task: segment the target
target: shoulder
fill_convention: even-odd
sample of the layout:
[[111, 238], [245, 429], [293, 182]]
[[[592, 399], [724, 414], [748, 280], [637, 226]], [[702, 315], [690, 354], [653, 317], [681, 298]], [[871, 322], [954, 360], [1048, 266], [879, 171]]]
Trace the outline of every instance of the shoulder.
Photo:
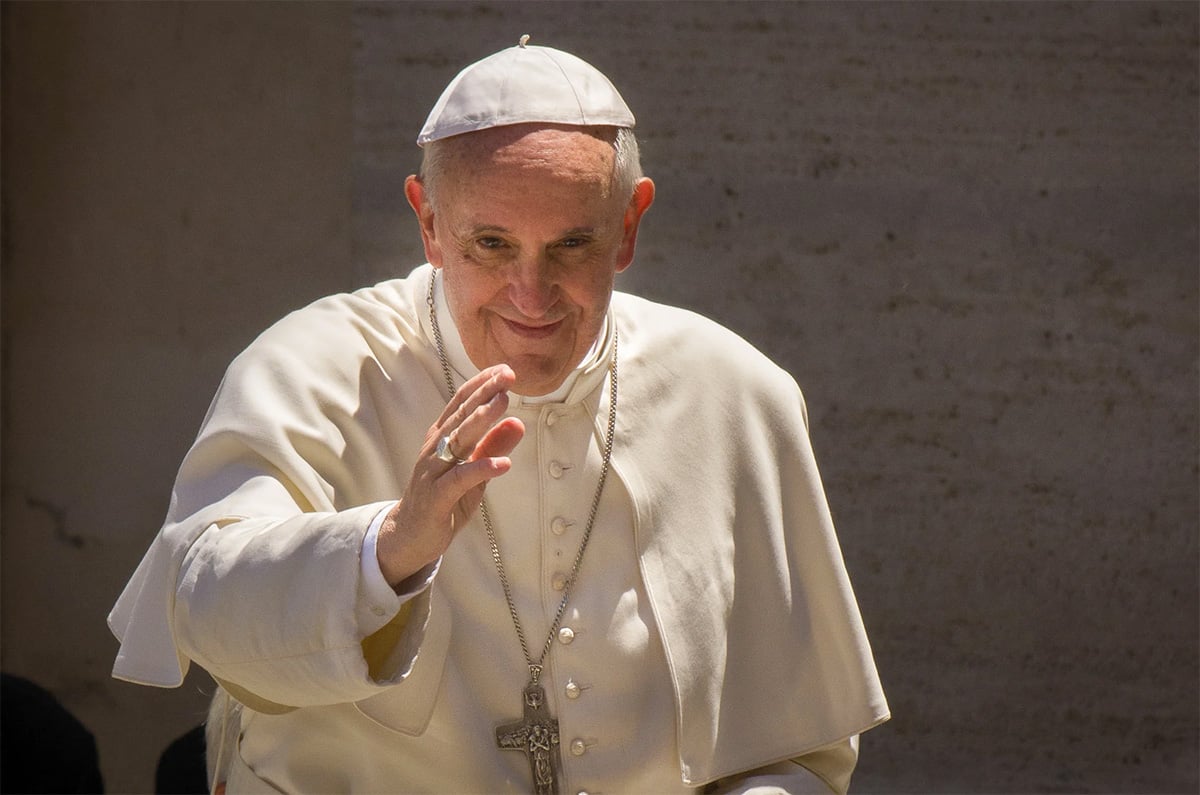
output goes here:
[[421, 268], [406, 277], [389, 280], [376, 285], [351, 292], [329, 295], [291, 312], [268, 327], [236, 358], [229, 369], [234, 372], [250, 369], [267, 369], [277, 376], [311, 374], [318, 377], [336, 376], [340, 372], [359, 368], [363, 360], [390, 356], [409, 345], [421, 333], [416, 294]]
[[419, 327], [415, 293], [419, 270], [405, 278], [394, 279], [354, 291], [326, 296], [288, 314], [264, 331], [252, 346], [288, 346], [303, 345], [312, 353], [314, 345], [318, 351], [334, 346], [339, 347], [358, 341], [368, 345], [377, 339], [383, 341], [404, 336]]
[[431, 366], [424, 346], [418, 307], [424, 303], [420, 268], [405, 278], [390, 280], [365, 289], [324, 297], [292, 312], [268, 327], [230, 363], [223, 377], [210, 412], [219, 406], [247, 414], [287, 411], [324, 415], [341, 406], [352, 415], [358, 411], [355, 406], [379, 400], [397, 400], [397, 392], [422, 392]]
[[738, 334], [713, 320], [692, 311], [651, 301], [625, 293], [615, 293], [613, 301], [614, 314], [617, 320], [623, 359], [627, 356], [652, 365], [652, 369], [680, 383], [698, 382], [719, 383], [735, 392], [748, 391], [789, 394], [799, 390], [793, 377]]

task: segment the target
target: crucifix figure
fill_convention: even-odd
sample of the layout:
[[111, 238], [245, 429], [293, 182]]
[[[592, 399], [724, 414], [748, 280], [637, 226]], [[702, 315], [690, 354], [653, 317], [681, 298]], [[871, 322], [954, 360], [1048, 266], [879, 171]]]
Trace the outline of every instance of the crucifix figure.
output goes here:
[[550, 714], [545, 702], [544, 688], [534, 679], [524, 690], [524, 715], [521, 720], [497, 727], [496, 735], [499, 748], [524, 751], [529, 761], [536, 795], [558, 795], [560, 764], [558, 748], [560, 743], [558, 723]]

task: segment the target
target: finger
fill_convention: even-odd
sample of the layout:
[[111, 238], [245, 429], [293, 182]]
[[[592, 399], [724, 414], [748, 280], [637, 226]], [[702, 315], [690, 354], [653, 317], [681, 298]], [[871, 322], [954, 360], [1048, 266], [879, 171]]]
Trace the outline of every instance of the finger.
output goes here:
[[437, 486], [444, 489], [448, 483], [453, 492], [448, 496], [440, 495], [438, 500], [461, 498], [462, 493], [508, 471], [512, 462], [507, 458], [526, 433], [524, 425], [519, 418], [509, 417], [492, 427], [475, 449], [475, 457], [454, 466], [439, 477]]
[[[516, 377], [507, 365], [498, 365], [481, 372], [461, 386], [443, 410], [437, 422], [428, 429], [420, 455], [420, 460], [435, 464], [435, 469], [442, 470], [448, 464], [454, 464], [437, 454], [443, 437], [449, 437], [451, 454], [460, 461], [469, 459], [475, 445], [491, 423], [500, 418], [507, 407], [507, 391]], [[466, 434], [461, 433], [461, 426], [472, 416], [478, 417]]]
[[482, 486], [492, 479], [510, 471], [511, 461], [508, 457], [526, 433], [523, 423], [517, 418], [507, 418], [488, 431], [476, 450], [476, 459], [452, 467], [438, 478], [435, 487], [437, 494], [435, 498], [440, 507], [452, 506], [461, 502], [466, 514], [472, 513], [482, 496]]
[[506, 457], [487, 457], [452, 467], [438, 479], [434, 500], [436, 510], [443, 515], [452, 515], [459, 508], [464, 515], [469, 515], [477, 507], [483, 493], [482, 487], [489, 481], [511, 470], [511, 460]]
[[[508, 392], [499, 392], [489, 402], [477, 407], [456, 426], [452, 424], [459, 417], [456, 413], [442, 426], [433, 426], [427, 435], [421, 455], [424, 461], [434, 464], [436, 471], [443, 471], [447, 464], [451, 466], [475, 459], [484, 453], [476, 454], [476, 447], [494, 425], [501, 421], [508, 406]], [[443, 457], [443, 448], [447, 448], [452, 458]], [[512, 450], [506, 450], [501, 454], [506, 454]]]
[[514, 384], [515, 374], [507, 365], [498, 365], [488, 370], [489, 377], [483, 379], [473, 378], [459, 390], [457, 408], [445, 415], [442, 421], [430, 431], [430, 437], [426, 440], [431, 443], [444, 437], [448, 437], [450, 450], [459, 461], [474, 459], [476, 446], [492, 426], [502, 418], [508, 407], [509, 402], [508, 389]]
[[525, 428], [520, 419], [513, 417], [509, 417], [492, 426], [475, 447], [474, 454], [475, 458], [496, 457], [506, 457], [510, 455], [524, 436]]
[[459, 387], [446, 406], [435, 424], [437, 428], [445, 427], [449, 422], [453, 428], [461, 423], [462, 418], [489, 400], [499, 392], [507, 392], [515, 382], [515, 374], [507, 364], [500, 364], [485, 369]]
[[[456, 427], [450, 428], [447, 434], [450, 438], [452, 448], [461, 460], [472, 460], [483, 455], [492, 455], [489, 453], [477, 452], [478, 445], [497, 424], [502, 421], [509, 404], [508, 392], [498, 392], [488, 401], [474, 409], [470, 414], [466, 415]], [[512, 450], [507, 450], [500, 454], [506, 454]]]
[[[500, 418], [507, 409], [508, 401], [508, 388], [512, 386], [515, 379], [513, 371], [505, 365], [497, 365], [478, 374], [463, 385], [447, 405], [438, 421], [427, 433], [424, 455], [435, 450], [441, 443], [442, 437], [448, 437], [452, 454], [461, 461], [470, 459], [476, 444], [490, 426]], [[439, 460], [439, 467], [448, 462], [440, 456], [433, 456]]]

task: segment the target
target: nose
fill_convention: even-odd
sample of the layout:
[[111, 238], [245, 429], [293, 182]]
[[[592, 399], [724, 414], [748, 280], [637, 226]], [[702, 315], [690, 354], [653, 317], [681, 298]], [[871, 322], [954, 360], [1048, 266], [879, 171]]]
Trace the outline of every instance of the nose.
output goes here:
[[509, 281], [509, 297], [512, 304], [527, 318], [538, 319], [544, 317], [556, 300], [556, 285], [549, 264], [543, 255], [533, 255], [526, 257], [521, 257], [513, 266]]

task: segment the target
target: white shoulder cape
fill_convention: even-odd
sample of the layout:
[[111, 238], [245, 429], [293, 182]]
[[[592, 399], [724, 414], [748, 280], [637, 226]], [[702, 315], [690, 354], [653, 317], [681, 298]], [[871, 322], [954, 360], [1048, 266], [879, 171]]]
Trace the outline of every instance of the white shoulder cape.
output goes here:
[[[685, 781], [700, 783], [821, 748], [884, 722], [890, 715], [831, 521], [809, 439], [805, 406], [794, 380], [733, 333], [696, 315], [617, 292], [611, 306], [621, 343], [621, 398], [612, 468], [633, 497], [639, 557], [675, 685], [680, 755]], [[166, 522], [108, 618], [121, 647], [112, 672], [118, 678], [159, 686], [181, 685], [189, 661], [174, 633], [179, 568], [195, 540], [209, 525], [263, 515], [316, 516], [349, 537], [361, 537], [378, 502], [398, 497], [396, 471], [411, 471], [413, 453], [442, 407], [439, 365], [419, 325], [430, 268], [426, 264], [407, 278], [321, 301], [288, 317], [262, 335], [232, 364], [193, 448], [181, 469]]]

